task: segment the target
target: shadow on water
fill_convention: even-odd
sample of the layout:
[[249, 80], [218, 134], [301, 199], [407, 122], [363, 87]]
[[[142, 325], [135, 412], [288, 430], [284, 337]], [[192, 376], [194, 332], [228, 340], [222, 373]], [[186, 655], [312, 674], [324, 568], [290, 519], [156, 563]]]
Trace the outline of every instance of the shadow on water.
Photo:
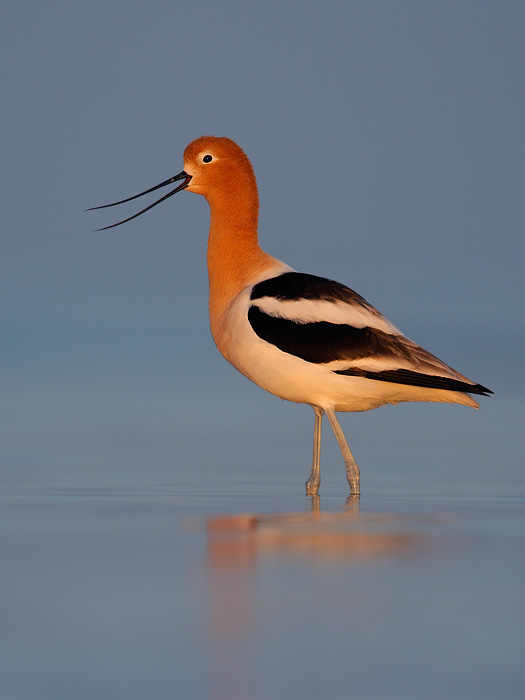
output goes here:
[[349, 496], [343, 509], [337, 512], [322, 512], [320, 496], [311, 496], [311, 512], [262, 515], [252, 514], [230, 515], [208, 518], [206, 522], [208, 537], [208, 564], [222, 570], [248, 567], [255, 564], [258, 557], [265, 554], [282, 555], [301, 555], [327, 563], [344, 562], [349, 563], [352, 559], [365, 557], [405, 555], [423, 546], [428, 537], [412, 531], [415, 519], [400, 515], [360, 513], [359, 496]]
[[[241, 514], [210, 517], [206, 520], [207, 545], [206, 553], [211, 661], [210, 675], [214, 698], [229, 698], [234, 691], [235, 697], [252, 698], [256, 685], [252, 645], [261, 625], [261, 591], [261, 572], [273, 568], [282, 577], [287, 566], [291, 577], [298, 575], [293, 570], [294, 562], [312, 573], [312, 566], [326, 574], [346, 566], [369, 564], [375, 560], [410, 557], [428, 551], [436, 536], [424, 532], [423, 521], [435, 523], [439, 516], [416, 516], [382, 513], [360, 513], [359, 496], [349, 496], [340, 512], [322, 511], [320, 496], [311, 498], [311, 510], [307, 513], [259, 514]], [[269, 583], [270, 597], [281, 595]], [[314, 597], [310, 603], [312, 609], [321, 602]]]

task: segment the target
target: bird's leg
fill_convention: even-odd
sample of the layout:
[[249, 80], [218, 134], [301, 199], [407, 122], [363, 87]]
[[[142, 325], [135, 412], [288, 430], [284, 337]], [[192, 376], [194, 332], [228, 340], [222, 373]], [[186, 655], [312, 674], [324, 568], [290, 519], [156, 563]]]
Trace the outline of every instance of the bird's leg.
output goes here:
[[313, 455], [311, 473], [305, 485], [306, 487], [306, 494], [309, 495], [314, 496], [318, 494], [321, 479], [320, 478], [320, 458], [321, 436], [322, 419], [324, 410], [319, 407], [313, 406], [315, 413], [315, 425], [314, 432]]
[[320, 516], [320, 496], [318, 495], [312, 495], [310, 499], [311, 501], [311, 510], [312, 518], [317, 520]]
[[349, 448], [343, 432], [337, 419], [335, 413], [332, 409], [326, 409], [326, 413], [334, 433], [343, 457], [346, 467], [346, 472], [347, 478], [350, 488], [350, 493], [357, 496], [360, 492], [360, 474], [358, 466]]

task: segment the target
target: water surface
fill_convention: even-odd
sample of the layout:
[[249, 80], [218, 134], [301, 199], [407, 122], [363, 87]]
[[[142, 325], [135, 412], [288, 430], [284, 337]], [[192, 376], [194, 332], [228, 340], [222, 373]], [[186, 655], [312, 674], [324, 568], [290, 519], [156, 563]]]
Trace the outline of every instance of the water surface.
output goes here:
[[468, 496], [434, 491], [406, 493], [376, 489], [357, 500], [333, 494], [310, 500], [287, 485], [282, 489], [240, 488], [230, 493], [178, 484], [121, 488], [104, 484], [78, 487], [10, 485], [1, 498], [0, 543], [2, 555], [2, 615], [0, 696], [8, 700], [94, 698], [351, 698], [521, 698], [525, 689], [524, 649], [525, 533], [524, 498], [509, 494]]

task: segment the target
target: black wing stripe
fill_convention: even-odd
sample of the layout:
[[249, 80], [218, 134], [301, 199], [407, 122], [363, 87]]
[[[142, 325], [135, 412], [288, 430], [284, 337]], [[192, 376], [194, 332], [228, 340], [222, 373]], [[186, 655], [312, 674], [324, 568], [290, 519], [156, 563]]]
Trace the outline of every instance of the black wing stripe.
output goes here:
[[[369, 357], [390, 359], [394, 357], [401, 361], [417, 362], [423, 367], [432, 360], [438, 360], [418, 346], [405, 339], [370, 328], [357, 328], [349, 325], [324, 322], [299, 323], [292, 320], [273, 316], [266, 313], [256, 306], [251, 306], [248, 312], [248, 318], [254, 332], [263, 340], [274, 345], [284, 352], [315, 364], [328, 363], [334, 361], [353, 361]], [[346, 369], [334, 370], [337, 375], [362, 377], [379, 381], [483, 395], [492, 394], [491, 390], [479, 384], [472, 384], [456, 379], [404, 369], [375, 371], [351, 367]]]
[[347, 376], [357, 376], [375, 380], [429, 388], [442, 389], [482, 395], [486, 396], [494, 392], [479, 384], [471, 384], [450, 378], [432, 375], [428, 375], [405, 369], [381, 371], [377, 372], [354, 368], [339, 370], [335, 370], [334, 373]]
[[301, 299], [314, 300], [341, 301], [351, 304], [357, 304], [372, 308], [364, 298], [349, 288], [335, 281], [309, 274], [294, 272], [288, 272], [281, 275], [265, 280], [254, 286], [251, 293], [251, 299], [253, 300], [265, 297], [272, 297], [282, 301], [296, 301]]
[[324, 322], [299, 323], [293, 320], [273, 316], [264, 312], [256, 306], [251, 306], [248, 312], [248, 319], [255, 333], [262, 339], [276, 346], [282, 351], [313, 363], [325, 363], [337, 360], [354, 360], [372, 356], [401, 356], [403, 348], [398, 338], [390, 334], [368, 328], [357, 328], [349, 325]]

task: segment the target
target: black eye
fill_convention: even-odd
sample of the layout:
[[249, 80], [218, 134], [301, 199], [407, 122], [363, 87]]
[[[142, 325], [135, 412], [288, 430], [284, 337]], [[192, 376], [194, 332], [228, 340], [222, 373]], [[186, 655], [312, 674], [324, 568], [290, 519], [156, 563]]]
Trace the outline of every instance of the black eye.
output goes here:
[[203, 157], [203, 161], [204, 163], [208, 163], [212, 161], [212, 156], [208, 154]]

